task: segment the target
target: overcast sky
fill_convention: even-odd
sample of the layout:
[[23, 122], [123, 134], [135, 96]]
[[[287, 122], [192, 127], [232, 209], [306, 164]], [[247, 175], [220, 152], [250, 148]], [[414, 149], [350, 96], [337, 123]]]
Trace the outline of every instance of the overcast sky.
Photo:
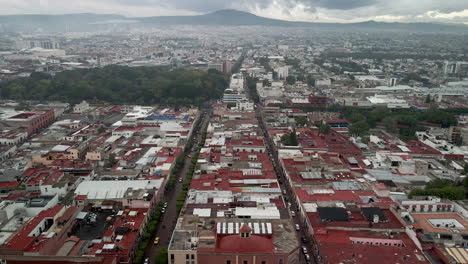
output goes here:
[[425, 21], [468, 23], [468, 0], [0, 0], [0, 14], [55, 14], [88, 12], [120, 14], [131, 17], [148, 16], [179, 15], [186, 15], [201, 14], [217, 10], [229, 8], [248, 11], [261, 16], [278, 19], [302, 21], [339, 22], [353, 22], [370, 20], [385, 21], [399, 21], [403, 22], [414, 21]]

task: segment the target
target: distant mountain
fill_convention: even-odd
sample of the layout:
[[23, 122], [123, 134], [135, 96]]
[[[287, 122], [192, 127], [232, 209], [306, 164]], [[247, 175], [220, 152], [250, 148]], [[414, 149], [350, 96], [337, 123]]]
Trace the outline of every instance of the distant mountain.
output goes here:
[[183, 25], [187, 24], [194, 25], [211, 25], [234, 26], [271, 26], [294, 27], [306, 27], [319, 29], [342, 30], [360, 30], [365, 31], [374, 30], [378, 31], [385, 30], [427, 32], [468, 32], [468, 26], [461, 24], [448, 24], [426, 23], [393, 23], [370, 21], [355, 23], [328, 23], [306, 22], [287, 21], [267, 18], [259, 16], [246, 12], [229, 9], [212, 12], [204, 15], [188, 16], [177, 16], [155, 17], [139, 18], [146, 26], [167, 25]]
[[0, 16], [0, 31], [36, 31], [41, 30], [45, 32], [82, 31], [93, 31], [102, 29], [117, 28], [123, 28], [114, 26], [118, 23], [127, 22], [134, 22], [127, 28], [134, 27], [154, 27], [178, 25], [234, 26], [270, 26], [293, 27], [305, 27], [320, 30], [368, 31], [398, 31], [421, 32], [468, 33], [468, 26], [461, 24], [416, 23], [393, 23], [370, 21], [355, 23], [324, 23], [287, 21], [267, 18], [241, 11], [229, 9], [214, 12], [202, 15], [188, 16], [167, 16], [131, 18], [118, 15], [92, 14], [38, 15], [18, 15]]
[[235, 26], [255, 25], [258, 26], [289, 26], [294, 24], [294, 22], [273, 19], [262, 17], [246, 12], [230, 9], [222, 10], [202, 15], [188, 16], [165, 16], [153, 17], [139, 18], [143, 23], [153, 25], [184, 25], [188, 24], [197, 25], [212, 25]]
[[0, 31], [8, 31], [33, 32], [37, 31], [52, 32], [79, 31], [93, 31], [100, 28], [95, 24], [102, 21], [121, 20], [129, 20], [125, 16], [106, 14], [81, 13], [79, 14], [45, 15], [6, 15], [0, 16]]

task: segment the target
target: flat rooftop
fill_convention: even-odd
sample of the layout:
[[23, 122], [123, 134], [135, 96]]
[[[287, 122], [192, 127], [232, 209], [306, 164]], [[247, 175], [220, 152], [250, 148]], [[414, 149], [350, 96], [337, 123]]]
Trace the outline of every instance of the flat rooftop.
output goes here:
[[75, 195], [87, 195], [87, 198], [92, 200], [95, 199], [121, 199], [127, 196], [133, 196], [129, 190], [130, 188], [134, 191], [141, 190], [150, 190], [157, 189], [159, 190], [164, 179], [159, 179], [155, 180], [137, 180], [127, 181], [123, 180], [111, 181], [85, 181], [80, 184], [75, 191]]
[[38, 114], [35, 112], [27, 112], [25, 113], [21, 113], [10, 117], [7, 119], [18, 119], [25, 120], [30, 118]]
[[387, 263], [429, 263], [422, 252], [416, 246], [412, 240], [404, 233], [393, 233], [390, 235], [385, 232], [363, 231], [326, 230], [328, 232], [314, 235], [317, 242], [324, 263], [358, 263], [362, 264]]
[[465, 234], [468, 234], [468, 222], [461, 216], [458, 213], [442, 212], [440, 213], [412, 213], [411, 215], [415, 220], [417, 226], [427, 232], [437, 233], [458, 232]]
[[[170, 245], [169, 250], [187, 250], [201, 248], [208, 250], [216, 250], [216, 231], [217, 223], [233, 223], [234, 227], [239, 222], [239, 226], [243, 223], [251, 223], [253, 226], [257, 225], [261, 226], [270, 223], [271, 225], [273, 236], [272, 236], [275, 252], [291, 252], [300, 246], [297, 240], [295, 228], [293, 227], [293, 223], [288, 219], [272, 219], [264, 220], [240, 218], [204, 218], [193, 215], [186, 215], [180, 218], [173, 235]], [[191, 243], [190, 241], [192, 237], [199, 237], [198, 243]]]

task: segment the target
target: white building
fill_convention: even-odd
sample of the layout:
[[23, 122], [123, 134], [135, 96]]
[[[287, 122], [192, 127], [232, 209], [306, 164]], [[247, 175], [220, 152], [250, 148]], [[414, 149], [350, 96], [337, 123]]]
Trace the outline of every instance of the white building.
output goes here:
[[139, 190], [159, 190], [164, 179], [159, 179], [157, 180], [137, 180], [127, 181], [123, 180], [111, 181], [85, 181], [80, 184], [75, 191], [75, 195], [87, 195], [88, 200], [123, 200], [126, 196], [132, 194], [128, 192], [135, 192]]
[[315, 80], [315, 85], [316, 87], [325, 86], [330, 86], [331, 84], [331, 80], [329, 79], [318, 79], [320, 80]]
[[288, 78], [289, 72], [289, 67], [287, 66], [281, 66], [283, 67], [279, 67], [275, 69], [275, 72], [277, 72], [277, 75], [279, 79], [286, 79], [287, 76]]
[[375, 95], [373, 96], [367, 97], [367, 99], [372, 105], [376, 105], [379, 106], [379, 105], [388, 107], [389, 108], [409, 108], [409, 104], [405, 101], [407, 100], [399, 99], [386, 95]]
[[89, 105], [86, 101], [82, 101], [81, 103], [74, 106], [73, 109], [73, 113], [78, 113], [80, 114], [85, 112], [89, 110], [90, 109]]
[[236, 108], [240, 111], [253, 111], [254, 109], [254, 103], [250, 101], [246, 100], [241, 100], [243, 101], [237, 101], [236, 106]]

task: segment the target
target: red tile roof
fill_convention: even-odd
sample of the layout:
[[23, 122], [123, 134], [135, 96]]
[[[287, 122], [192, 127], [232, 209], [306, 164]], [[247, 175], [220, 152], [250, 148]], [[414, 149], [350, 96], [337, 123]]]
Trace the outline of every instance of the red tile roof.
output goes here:
[[[323, 263], [355, 263], [364, 264], [387, 263], [397, 263], [404, 264], [408, 263], [415, 264], [429, 263], [422, 252], [416, 246], [410, 238], [404, 233], [394, 233], [391, 238], [382, 233], [362, 231], [352, 231], [328, 230], [326, 234], [315, 234], [314, 236], [318, 244]], [[367, 244], [353, 243], [352, 238], [360, 239], [364, 241], [368, 241], [374, 244]], [[391, 243], [401, 241], [405, 247], [389, 245], [387, 243]]]
[[10, 182], [0, 182], [0, 189], [14, 189], [20, 185], [20, 182], [16, 181], [12, 181]]
[[243, 238], [238, 234], [233, 235], [218, 235], [215, 249], [210, 249], [198, 248], [198, 250], [203, 251], [210, 251], [230, 253], [275, 253], [275, 248], [272, 237], [270, 237], [252, 234], [247, 238]]
[[[6, 249], [34, 252], [38, 250], [47, 242], [48, 238], [42, 236], [38, 238], [30, 235], [30, 234], [44, 219], [49, 218], [54, 218], [61, 212], [64, 207], [63, 205], [57, 205], [49, 209], [42, 211], [35, 217], [26, 223], [20, 231], [13, 236], [8, 239], [3, 248]], [[40, 242], [34, 243], [37, 238]]]

